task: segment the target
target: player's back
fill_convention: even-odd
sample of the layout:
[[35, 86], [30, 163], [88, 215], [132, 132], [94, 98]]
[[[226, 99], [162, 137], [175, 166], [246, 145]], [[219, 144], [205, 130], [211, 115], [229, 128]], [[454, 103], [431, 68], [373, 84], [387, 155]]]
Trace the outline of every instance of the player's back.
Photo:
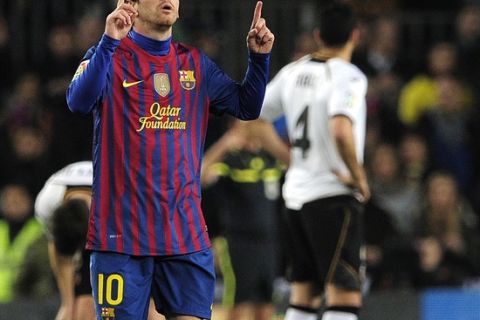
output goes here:
[[279, 89], [280, 102], [287, 119], [287, 126], [292, 146], [290, 167], [286, 177], [285, 192], [288, 207], [299, 207], [304, 203], [318, 198], [343, 194], [348, 194], [352, 192], [339, 181], [333, 171], [348, 173], [347, 169], [340, 157], [330, 133], [329, 122], [330, 118], [337, 115], [345, 115], [352, 120], [357, 154], [360, 161], [363, 157], [364, 136], [366, 116], [364, 97], [366, 89], [366, 78], [356, 67], [342, 59], [334, 58], [327, 61], [307, 57], [285, 67], [279, 75], [282, 83]]
[[70, 187], [80, 187], [91, 188], [93, 177], [93, 169], [91, 161], [81, 161], [70, 164], [53, 174], [45, 183], [42, 189], [37, 196], [35, 203], [35, 214], [37, 218], [42, 224], [46, 225], [54, 210], [61, 204], [64, 199], [66, 191]]

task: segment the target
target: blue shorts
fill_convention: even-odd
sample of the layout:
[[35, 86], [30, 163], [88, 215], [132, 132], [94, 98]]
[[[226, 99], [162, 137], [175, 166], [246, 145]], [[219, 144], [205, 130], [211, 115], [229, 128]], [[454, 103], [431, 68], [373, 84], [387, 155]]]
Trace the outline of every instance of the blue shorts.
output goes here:
[[91, 280], [96, 309], [97, 319], [113, 319], [118, 320], [147, 319], [149, 302], [149, 298], [153, 297], [157, 310], [168, 318], [177, 315], [184, 315], [193, 316], [203, 319], [210, 319], [212, 306], [214, 298], [215, 278], [213, 256], [210, 248], [206, 250], [184, 255], [151, 257], [139, 257], [115, 253], [94, 251], [91, 255], [90, 262]]

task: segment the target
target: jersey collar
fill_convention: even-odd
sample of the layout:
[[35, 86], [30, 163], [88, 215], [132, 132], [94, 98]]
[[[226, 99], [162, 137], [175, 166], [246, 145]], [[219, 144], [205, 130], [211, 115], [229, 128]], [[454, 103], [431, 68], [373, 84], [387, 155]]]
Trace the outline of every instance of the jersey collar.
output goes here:
[[150, 38], [142, 35], [132, 30], [128, 33], [128, 37], [135, 43], [143, 49], [149, 53], [156, 56], [164, 56], [168, 55], [170, 49], [170, 45], [173, 37], [171, 37], [164, 41], [156, 40]]

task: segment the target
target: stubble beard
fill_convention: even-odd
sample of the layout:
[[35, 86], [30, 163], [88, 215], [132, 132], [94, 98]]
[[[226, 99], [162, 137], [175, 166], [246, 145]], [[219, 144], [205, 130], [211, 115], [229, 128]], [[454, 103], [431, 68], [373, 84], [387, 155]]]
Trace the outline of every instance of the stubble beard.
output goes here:
[[174, 23], [160, 23], [156, 22], [158, 23], [152, 23], [151, 25], [152, 29], [158, 32], [163, 32], [167, 31], [172, 28], [173, 24]]
[[173, 24], [178, 20], [173, 18], [162, 16], [159, 17], [152, 17], [148, 19], [144, 20], [144, 24], [149, 27], [148, 28], [157, 32], [163, 32], [167, 31], [172, 28]]

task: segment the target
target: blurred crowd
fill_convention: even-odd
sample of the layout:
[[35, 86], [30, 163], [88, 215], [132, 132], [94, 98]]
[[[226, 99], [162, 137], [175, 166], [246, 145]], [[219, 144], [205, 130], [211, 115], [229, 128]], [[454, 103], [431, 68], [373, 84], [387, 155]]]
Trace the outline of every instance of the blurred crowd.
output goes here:
[[[480, 3], [471, 3], [459, 6], [460, 1], [430, 1], [441, 10], [443, 3], [446, 11], [455, 13], [450, 25], [450, 35], [427, 44], [426, 52], [419, 50], [416, 56], [406, 54], [404, 21], [394, 1], [380, 1], [385, 7], [374, 5], [375, 1], [366, 1], [370, 6], [361, 22], [362, 42], [352, 60], [368, 77], [368, 126], [365, 160], [373, 196], [365, 211], [367, 278], [365, 291], [405, 288], [421, 289], [433, 286], [462, 286], [480, 280], [480, 144], [475, 141], [480, 133]], [[42, 278], [41, 270], [25, 266], [26, 257], [33, 257], [27, 252], [34, 252], [39, 265], [48, 266], [46, 251], [38, 248], [42, 238], [33, 221], [33, 201], [46, 179], [54, 172], [72, 162], [91, 159], [92, 117], [72, 114], [66, 106], [65, 91], [81, 58], [88, 48], [96, 43], [103, 32], [105, 18], [101, 15], [84, 15], [75, 24], [61, 23], [49, 26], [47, 56], [41, 63], [27, 66], [20, 71], [13, 69], [11, 26], [6, 16], [0, 18], [0, 302], [9, 302], [16, 296], [44, 297], [55, 290], [52, 278]], [[224, 231], [222, 212], [214, 212], [215, 201], [207, 196], [205, 213], [210, 223], [212, 237], [221, 236]], [[193, 39], [219, 64], [223, 63], [215, 35], [206, 31]], [[314, 44], [309, 32], [298, 34], [291, 60], [296, 59], [314, 50]], [[217, 118], [210, 122], [207, 147], [227, 129], [223, 119]], [[278, 210], [279, 232], [278, 245], [281, 250], [281, 210]], [[279, 257], [278, 275], [283, 276], [282, 262]]]
[[402, 287], [457, 286], [462, 285], [479, 276], [480, 269], [479, 204], [480, 147], [476, 141], [480, 120], [478, 77], [480, 73], [480, 66], [477, 58], [480, 53], [480, 8], [474, 4], [468, 4], [458, 10], [452, 23], [452, 36], [431, 43], [424, 55], [413, 60], [403, 53], [401, 26], [395, 15], [383, 15], [368, 21], [364, 27], [364, 42], [352, 61], [369, 77], [369, 87], [367, 96], [368, 122], [365, 159], [373, 197], [366, 208], [367, 267], [369, 290], [381, 290]]

